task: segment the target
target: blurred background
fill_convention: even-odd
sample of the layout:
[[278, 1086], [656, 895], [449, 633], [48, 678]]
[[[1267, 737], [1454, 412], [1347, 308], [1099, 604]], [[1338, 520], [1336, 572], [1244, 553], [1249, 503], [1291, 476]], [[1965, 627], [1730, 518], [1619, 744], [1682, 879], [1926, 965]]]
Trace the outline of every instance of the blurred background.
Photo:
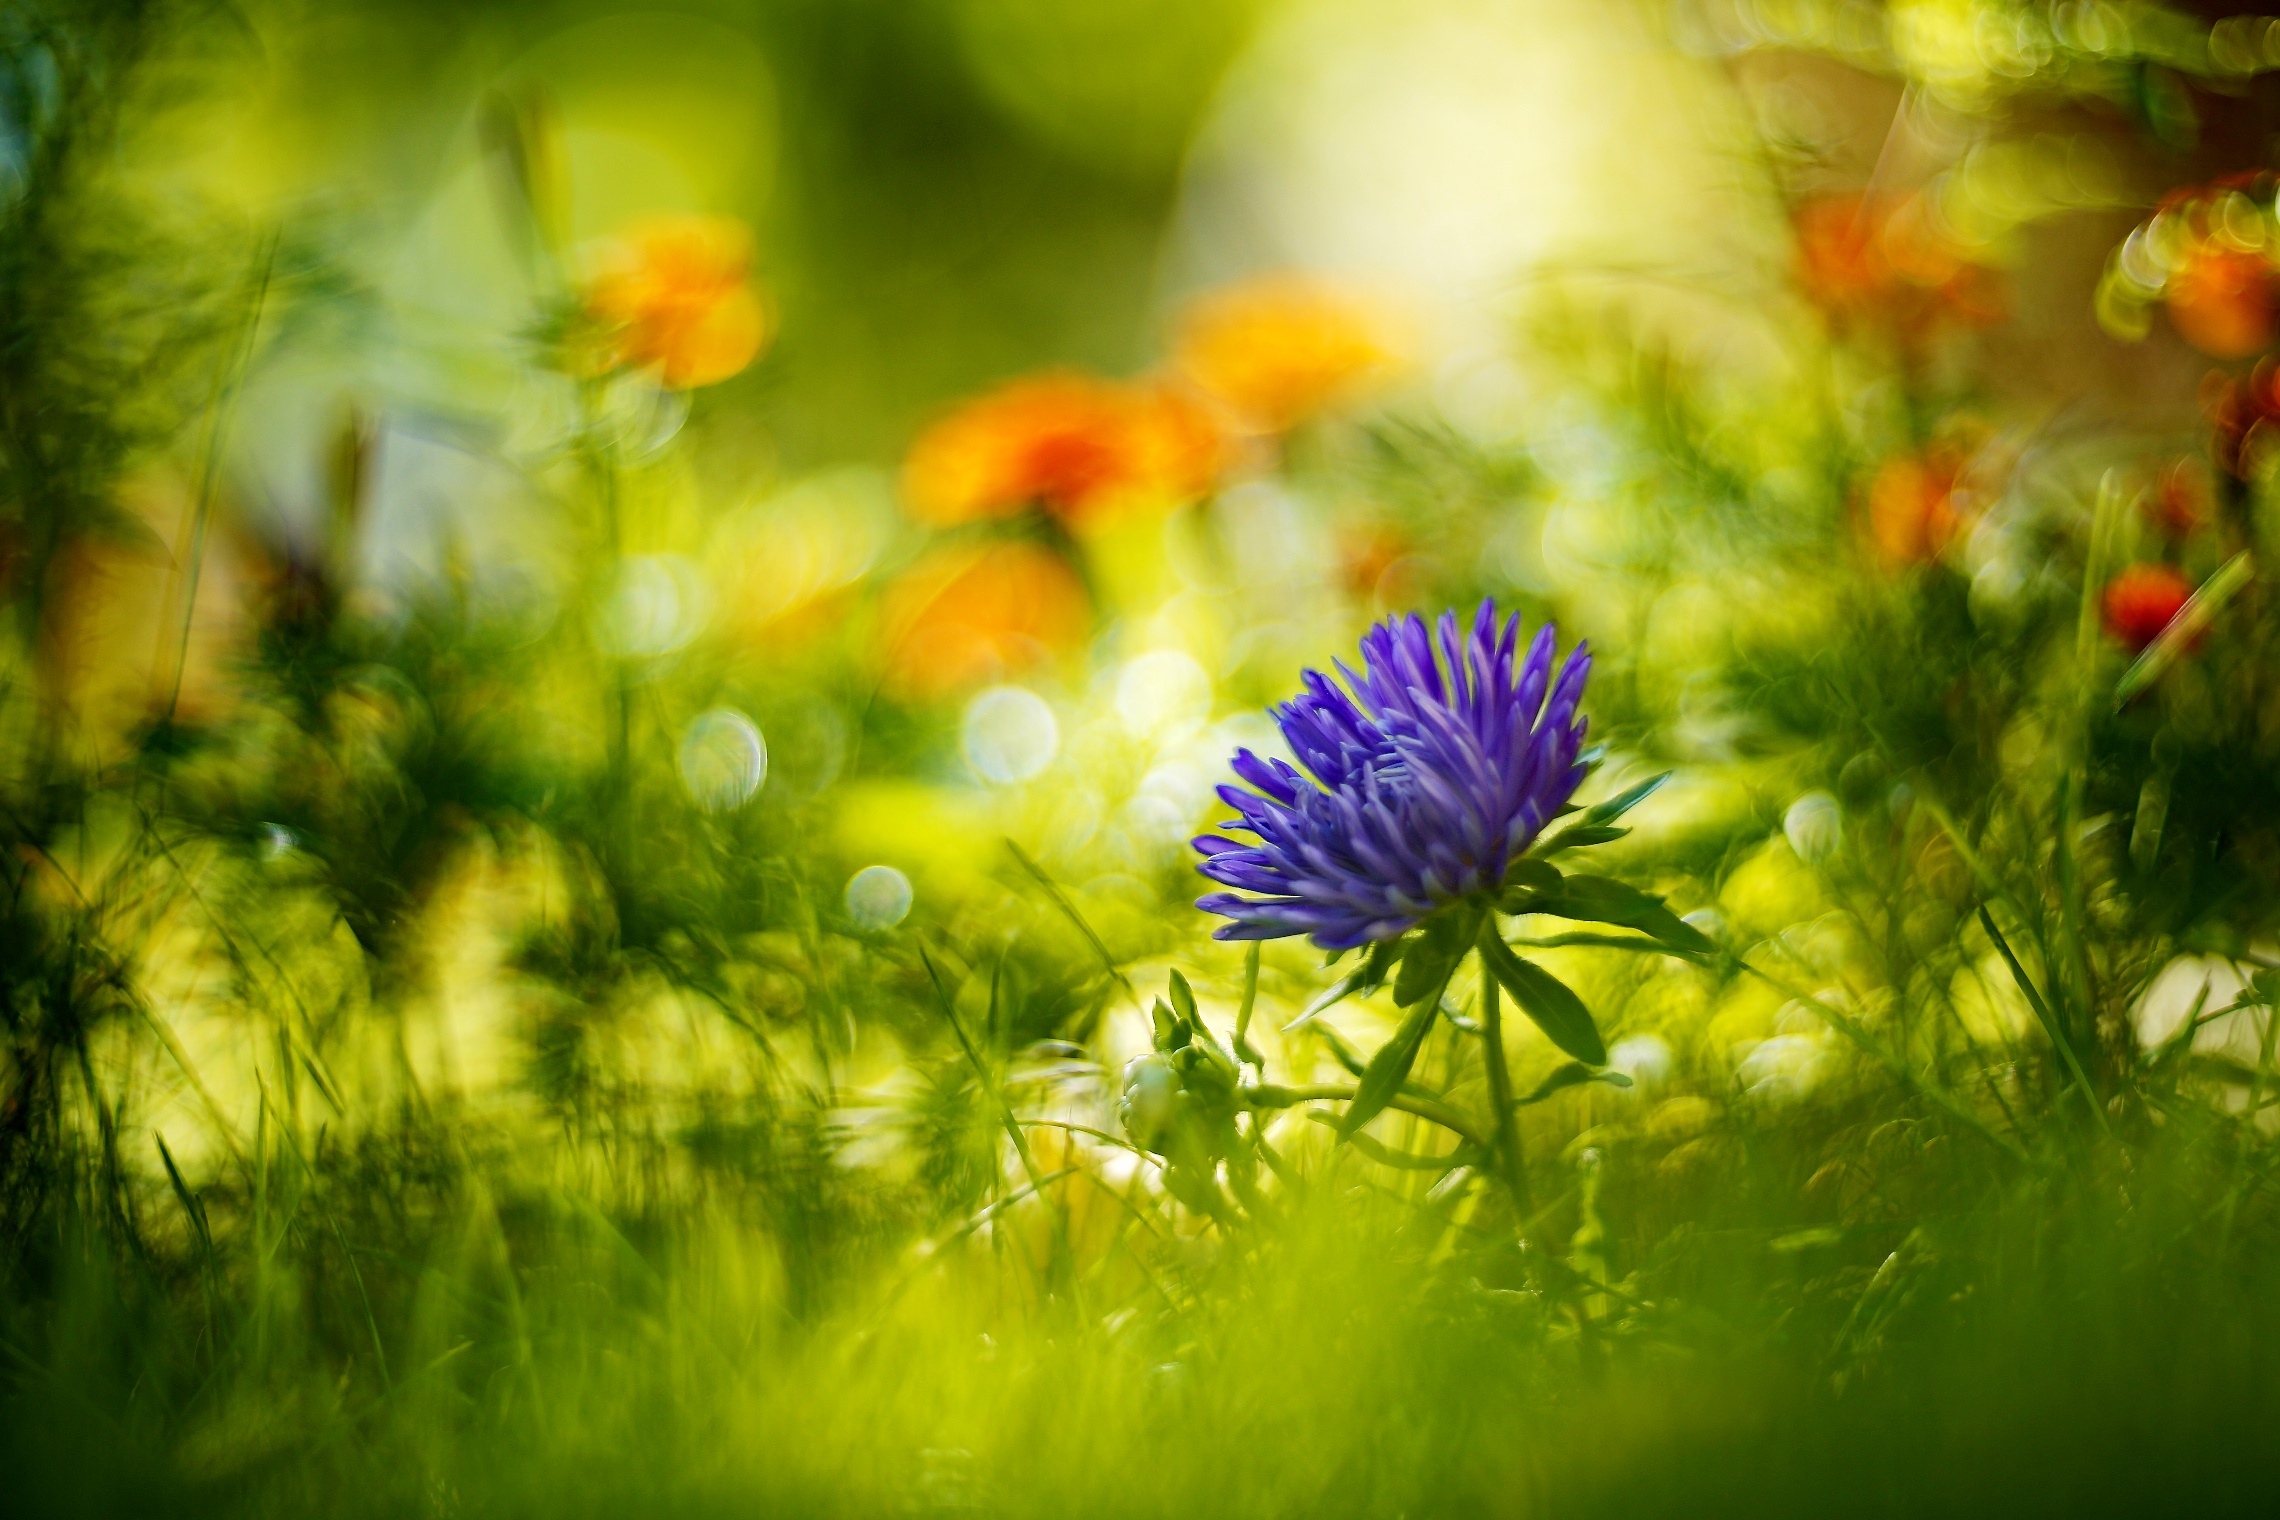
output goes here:
[[[2250, 1491], [2188, 1459], [2193, 1443], [2267, 1419], [2280, 901], [2280, 613], [2265, 594], [2280, 413], [2280, 21], [2128, 0], [1411, 0], [723, 0], [679, 6], [0, 0], [0, 1204], [11, 1439], [48, 1510], [504, 1511], [763, 1500], [794, 1512], [1451, 1512], [1817, 1506], [1849, 1483], [1907, 1506], [1963, 1472], [1991, 1508], [2018, 1502], [2017, 1451], [2119, 1431], [2041, 1495], [2226, 1507]], [[1515, 1018], [1519, 1188], [1493, 1181], [1476, 1136], [1391, 1110], [1345, 1145], [1333, 1117], [1399, 1012], [1297, 939], [1245, 954], [1210, 937], [1192, 850], [1238, 747], [1287, 754], [1268, 711], [1385, 617], [1487, 601], [1593, 648], [1588, 804], [1650, 786], [1597, 855], [1716, 949], [1671, 957], [1514, 919], [1608, 1037], [1590, 1069]], [[1216, 1025], [1259, 1101], [1204, 1143], [1131, 1120], [1148, 1053]], [[1477, 974], [1460, 973], [1407, 1094], [1448, 1114], [1489, 1103]], [[1538, 1433], [1483, 1445], [1475, 1417]]]

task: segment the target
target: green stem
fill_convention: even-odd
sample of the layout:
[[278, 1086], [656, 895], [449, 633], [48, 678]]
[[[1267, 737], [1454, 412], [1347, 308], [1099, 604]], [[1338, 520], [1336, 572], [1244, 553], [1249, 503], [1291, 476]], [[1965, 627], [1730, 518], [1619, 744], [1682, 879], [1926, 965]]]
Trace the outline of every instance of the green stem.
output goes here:
[[[1482, 1037], [1494, 1117], [1496, 1160], [1513, 1198], [1517, 1217], [1524, 1220], [1534, 1211], [1521, 1143], [1509, 1063], [1502, 1032], [1500, 988], [1496, 977], [1483, 965], [1481, 1013]], [[1482, 935], [1494, 935], [1499, 932], [1493, 914], [1483, 919]]]
[[940, 1004], [958, 1042], [985, 1094], [994, 1102], [1002, 1126], [1012, 1144], [1030, 1187], [1045, 1205], [1052, 1234], [1056, 1275], [1062, 1277], [1074, 1295], [1081, 1297], [1081, 1289], [1076, 1276], [1073, 1249], [1063, 1211], [1045, 1191], [1052, 1179], [1041, 1171], [1018, 1116], [956, 1013], [954, 998], [922, 944], [918, 951]]

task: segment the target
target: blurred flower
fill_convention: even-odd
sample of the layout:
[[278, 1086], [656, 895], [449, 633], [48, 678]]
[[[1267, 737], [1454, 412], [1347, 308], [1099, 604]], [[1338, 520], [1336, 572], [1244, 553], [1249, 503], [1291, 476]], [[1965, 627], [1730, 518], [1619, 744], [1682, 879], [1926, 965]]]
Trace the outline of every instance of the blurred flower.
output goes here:
[[1866, 516], [1869, 535], [1880, 562], [1893, 569], [1936, 560], [1955, 538], [1967, 519], [1959, 487], [1968, 474], [1972, 456], [1955, 444], [1937, 444], [1918, 455], [1901, 456], [1887, 461], [1878, 471], [1867, 490]]
[[2144, 513], [2151, 525], [2171, 539], [2183, 539], [2209, 523], [2213, 516], [2213, 491], [2205, 470], [2193, 460], [2179, 460], [2164, 471], [2156, 490], [2145, 502]]
[[1363, 674], [1339, 666], [1353, 693], [1314, 670], [1304, 672], [1305, 693], [1272, 710], [1284, 737], [1310, 774], [1242, 748], [1232, 761], [1235, 774], [1258, 791], [1223, 785], [1218, 793], [1241, 817], [1220, 825], [1256, 835], [1255, 846], [1210, 834], [1195, 839], [1203, 874], [1228, 886], [1269, 895], [1208, 894], [1196, 906], [1232, 920], [1215, 937], [1260, 940], [1308, 933], [1325, 950], [1396, 937], [1440, 906], [1496, 885], [1583, 778], [1577, 759], [1586, 725], [1576, 712], [1591, 660], [1579, 645], [1553, 678], [1554, 629], [1546, 624], [1516, 665], [1517, 613], [1498, 630], [1492, 602], [1482, 602], [1469, 637], [1460, 635], [1456, 613], [1443, 613], [1435, 637], [1415, 614], [1376, 625], [1362, 640]]
[[1349, 594], [1365, 600], [1375, 597], [1391, 602], [1406, 601], [1419, 578], [1413, 547], [1404, 535], [1388, 527], [1365, 525], [1340, 531], [1335, 544], [1340, 583]]
[[2245, 480], [2255, 471], [2258, 453], [2269, 444], [2280, 424], [2280, 367], [2267, 358], [2244, 377], [2210, 376], [2204, 387], [2204, 403], [2214, 424], [2213, 457], [2218, 466], [2236, 479]]
[[665, 387], [683, 389], [715, 384], [740, 372], [758, 356], [773, 333], [770, 313], [748, 281], [752, 262], [751, 239], [742, 225], [725, 218], [688, 216], [642, 221], [613, 241], [583, 293], [583, 314], [591, 330], [579, 335], [575, 366], [593, 374], [625, 369], [654, 370]]
[[1201, 391], [1223, 404], [1250, 430], [1283, 431], [1382, 378], [1396, 361], [1389, 320], [1354, 293], [1296, 275], [1275, 275], [1248, 281], [1197, 299], [1181, 321], [1174, 364]]
[[904, 492], [914, 518], [936, 526], [1007, 516], [1038, 506], [1073, 528], [1096, 525], [1133, 508], [1172, 505], [1208, 492], [1224, 461], [1225, 439], [1199, 403], [1165, 386], [1119, 384], [1072, 372], [1053, 372], [1012, 382], [964, 404], [920, 434], [905, 463]]
[[2164, 301], [2173, 326], [2189, 344], [2214, 359], [2236, 359], [2258, 354], [2272, 345], [2280, 319], [2280, 305], [2275, 302], [2280, 276], [2265, 255], [2218, 247], [2204, 247], [2193, 252], [2165, 283]]
[[2134, 651], [2141, 651], [2151, 644], [2168, 626], [2192, 595], [2193, 585], [2176, 569], [2159, 564], [2137, 564], [2124, 569], [2107, 584], [2102, 601], [2104, 625], [2108, 633]]
[[2096, 295], [2100, 320], [2112, 333], [2132, 339], [2142, 338], [2149, 327], [2148, 309], [2153, 302], [2163, 304], [2178, 335], [2202, 353], [2218, 359], [2242, 359], [2264, 351], [2280, 336], [2280, 229], [2274, 223], [2274, 191], [2280, 180], [2268, 171], [2253, 171], [2174, 191], [2113, 253]]
[[907, 695], [930, 699], [1035, 666], [1080, 644], [1090, 630], [1090, 609], [1084, 587], [1066, 561], [1046, 547], [1022, 542], [1000, 542], [977, 548], [961, 547], [934, 553], [903, 574], [886, 591], [882, 613], [883, 658], [889, 683]]
[[1841, 323], [1880, 322], [1912, 333], [1946, 320], [1984, 326], [2002, 318], [2003, 304], [2000, 280], [1993, 271], [1969, 258], [1960, 244], [1940, 228], [1933, 205], [1920, 194], [1894, 198], [1853, 193], [1817, 197], [1801, 203], [1793, 212], [1799, 282], [1808, 300]]

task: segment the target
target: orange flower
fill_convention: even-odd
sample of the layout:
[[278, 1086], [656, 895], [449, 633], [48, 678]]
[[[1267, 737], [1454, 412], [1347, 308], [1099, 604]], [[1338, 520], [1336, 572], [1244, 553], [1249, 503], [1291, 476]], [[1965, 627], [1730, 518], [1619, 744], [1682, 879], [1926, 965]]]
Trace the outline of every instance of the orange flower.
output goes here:
[[1871, 482], [1867, 495], [1867, 527], [1877, 555], [1886, 566], [1894, 569], [1938, 559], [1966, 523], [1966, 515], [1958, 501], [1958, 488], [1972, 461], [1963, 451], [1952, 446], [1935, 446], [1919, 456], [1903, 456], [1885, 462]]
[[1255, 430], [1283, 431], [1383, 377], [1395, 360], [1386, 318], [1352, 293], [1294, 274], [1253, 279], [1194, 301], [1181, 324], [1174, 364], [1193, 383]]
[[1168, 388], [1114, 383], [1073, 372], [1057, 371], [1018, 380], [971, 400], [924, 431], [912, 447], [904, 468], [905, 495], [913, 517], [936, 526], [1011, 515], [1039, 506], [1073, 528], [1095, 526], [1133, 508], [1177, 504], [1207, 492], [1224, 461], [1225, 443], [1217, 427], [1197, 403]]
[[1363, 524], [1339, 533], [1336, 543], [1339, 580], [1349, 594], [1366, 600], [1374, 598], [1388, 605], [1399, 606], [1415, 599], [1418, 564], [1410, 541], [1390, 528]]
[[655, 369], [664, 385], [678, 390], [711, 385], [736, 375], [755, 359], [772, 336], [772, 316], [748, 281], [752, 260], [751, 237], [739, 223], [723, 218], [689, 216], [657, 219], [639, 224], [618, 239], [584, 293], [584, 315], [594, 328], [586, 367], [602, 372], [624, 368]]
[[939, 551], [903, 574], [886, 591], [882, 613], [883, 656], [890, 685], [909, 697], [934, 698], [1038, 665], [1079, 645], [1090, 630], [1090, 610], [1084, 587], [1064, 559], [1042, 546], [1019, 541]]
[[2149, 522], [2166, 536], [2176, 539], [2186, 538], [2213, 518], [2213, 490], [2205, 470], [2193, 461], [2180, 459], [2163, 472], [2157, 490], [2145, 501], [2144, 512]]
[[2280, 276], [2265, 255], [2204, 245], [2168, 276], [2163, 296], [2173, 327], [2190, 345], [2214, 359], [2240, 359], [2268, 349], [2280, 333]]
[[1803, 203], [1794, 210], [1798, 279], [1808, 299], [1840, 322], [1880, 321], [1912, 332], [1948, 319], [1981, 326], [2001, 319], [2001, 285], [1992, 271], [1968, 258], [1959, 243], [1940, 229], [1931, 206], [1920, 194], [1894, 199], [1845, 194], [1824, 196]]
[[2142, 651], [2161, 635], [2188, 601], [2194, 588], [2180, 572], [2166, 565], [2138, 564], [2124, 569], [2108, 583], [2102, 599], [2103, 621], [2107, 632], [2134, 651]]

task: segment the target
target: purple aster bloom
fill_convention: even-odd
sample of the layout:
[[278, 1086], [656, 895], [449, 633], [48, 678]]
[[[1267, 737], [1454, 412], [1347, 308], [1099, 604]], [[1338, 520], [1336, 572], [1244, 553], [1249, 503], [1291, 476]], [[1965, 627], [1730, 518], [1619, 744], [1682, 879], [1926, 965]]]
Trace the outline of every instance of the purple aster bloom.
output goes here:
[[1204, 876], [1241, 891], [1206, 894], [1196, 906], [1232, 920], [1215, 937], [1242, 941], [1308, 934], [1324, 949], [1343, 949], [1398, 936], [1440, 906], [1495, 887], [1584, 778], [1578, 759], [1586, 725], [1576, 711], [1591, 661], [1580, 644], [1553, 675], [1555, 629], [1546, 624], [1516, 662], [1517, 614], [1498, 629], [1493, 601], [1482, 602], [1468, 637], [1451, 610], [1432, 633], [1416, 614], [1375, 625], [1362, 639], [1363, 673], [1338, 665], [1345, 687], [1314, 670], [1303, 672], [1304, 693], [1272, 710], [1282, 735], [1306, 770], [1239, 750], [1232, 769], [1256, 791], [1228, 785], [1217, 790], [1239, 816], [1218, 826], [1256, 836], [1251, 844], [1209, 833], [1194, 840]]

